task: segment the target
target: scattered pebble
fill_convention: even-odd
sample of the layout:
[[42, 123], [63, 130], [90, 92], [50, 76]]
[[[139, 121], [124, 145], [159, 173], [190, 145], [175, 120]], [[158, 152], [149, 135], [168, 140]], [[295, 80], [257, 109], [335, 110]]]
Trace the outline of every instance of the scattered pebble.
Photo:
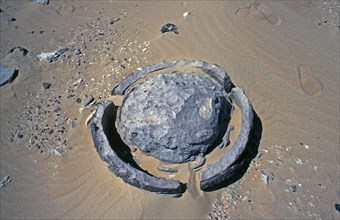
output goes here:
[[82, 54], [81, 53], [80, 49], [75, 49], [74, 52], [76, 55]]
[[339, 213], [340, 211], [340, 204], [335, 204], [335, 208]]
[[119, 18], [114, 18], [110, 20], [110, 24], [113, 24], [119, 21], [121, 19]]
[[81, 78], [79, 79], [71, 85], [75, 86], [79, 86], [83, 84], [83, 79]]
[[51, 84], [46, 82], [44, 82], [42, 83], [44, 90], [45, 88], [45, 90], [50, 88]]
[[175, 34], [179, 34], [178, 31], [178, 29], [176, 25], [174, 24], [169, 23], [165, 24], [161, 29], [162, 34], [163, 33], [170, 32], [174, 32]]
[[49, 4], [49, 0], [33, 0], [33, 2], [44, 5], [48, 5]]
[[81, 99], [79, 98], [77, 98], [76, 101], [76, 103], [80, 104], [81, 103]]
[[263, 182], [267, 185], [269, 182], [269, 176], [262, 172], [261, 173], [261, 178], [262, 182]]
[[4, 176], [1, 181], [0, 183], [0, 187], [6, 187], [10, 184], [11, 180], [10, 176]]
[[58, 156], [62, 157], [62, 155], [57, 149], [53, 148], [51, 152], [52, 153], [57, 156]]
[[94, 103], [94, 97], [90, 95], [88, 95], [84, 102], [84, 107], [85, 107], [92, 103], [93, 101]]
[[20, 132], [18, 132], [17, 135], [17, 137], [21, 139], [22, 137], [23, 139], [23, 134]]
[[52, 51], [54, 52], [50, 52], [44, 53], [44, 52], [37, 56], [41, 62], [42, 61], [48, 62], [50, 63], [57, 60], [59, 58], [60, 54], [60, 53], [57, 52], [59, 51]]
[[184, 12], [183, 15], [183, 17], [186, 17], [190, 15], [192, 13], [190, 12]]
[[12, 22], [17, 20], [12, 16], [8, 16], [7, 19], [8, 22]]

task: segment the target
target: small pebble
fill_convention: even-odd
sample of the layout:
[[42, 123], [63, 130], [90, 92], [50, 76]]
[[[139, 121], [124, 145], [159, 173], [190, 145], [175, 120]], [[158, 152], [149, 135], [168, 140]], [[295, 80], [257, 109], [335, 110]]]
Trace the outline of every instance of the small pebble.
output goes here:
[[86, 98], [86, 99], [84, 103], [84, 107], [88, 106], [90, 104], [94, 101], [94, 97], [90, 95]]
[[335, 204], [335, 208], [339, 213], [340, 211], [340, 204]]
[[263, 173], [261, 173], [261, 180], [266, 184], [270, 183], [269, 182], [269, 176]]
[[15, 21], [17, 20], [12, 16], [8, 16], [7, 19], [8, 22]]
[[72, 120], [71, 122], [71, 126], [72, 128], [76, 128], [76, 126], [77, 126], [75, 121]]
[[190, 15], [192, 13], [188, 12], [184, 12], [186, 13], [183, 13], [183, 17], [186, 17]]
[[81, 99], [79, 98], [77, 98], [76, 101], [78, 104], [81, 103]]
[[0, 187], [6, 187], [10, 184], [11, 180], [10, 176], [4, 176], [1, 181], [0, 183]]
[[19, 132], [18, 131], [17, 137], [21, 139], [22, 137], [23, 139], [23, 134]]
[[45, 89], [49, 89], [51, 85], [50, 83], [44, 82], [42, 84], [44, 88]]
[[62, 157], [62, 154], [56, 149], [52, 149], [52, 151], [51, 152], [56, 155]]
[[76, 49], [75, 51], [74, 49], [74, 53], [77, 55], [81, 54], [81, 53], [80, 49]]
[[113, 18], [115, 19], [111, 19], [110, 24], [114, 24], [116, 22], [120, 20], [120, 18], [115, 18], [117, 19]]

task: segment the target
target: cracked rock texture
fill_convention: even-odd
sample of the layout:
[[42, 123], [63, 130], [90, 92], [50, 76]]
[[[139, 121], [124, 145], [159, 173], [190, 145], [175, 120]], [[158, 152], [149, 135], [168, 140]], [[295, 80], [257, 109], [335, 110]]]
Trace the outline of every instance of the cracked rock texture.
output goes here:
[[210, 146], [212, 146], [221, 133], [224, 133], [230, 116], [231, 106], [230, 102], [224, 97], [222, 89], [216, 87], [214, 83], [207, 77], [193, 73], [171, 72], [173, 73], [163, 73], [145, 81], [132, 89], [125, 97], [118, 116], [118, 130], [125, 143], [129, 146], [137, 146], [144, 154], [153, 156], [165, 162], [176, 163], [181, 163], [194, 160], [198, 154], [206, 152]]

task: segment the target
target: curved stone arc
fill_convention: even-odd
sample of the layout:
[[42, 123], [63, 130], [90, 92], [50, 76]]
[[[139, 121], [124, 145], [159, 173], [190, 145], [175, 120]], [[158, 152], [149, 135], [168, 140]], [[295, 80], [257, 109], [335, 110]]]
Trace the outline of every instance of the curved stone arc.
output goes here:
[[171, 63], [164, 61], [161, 62], [161, 63], [148, 66], [144, 69], [138, 72], [129, 74], [129, 75], [124, 78], [118, 85], [113, 88], [111, 94], [114, 95], [124, 95], [127, 88], [134, 83], [140, 79], [153, 72], [167, 68], [171, 68], [175, 66], [176, 65], [175, 63]]
[[223, 87], [228, 94], [234, 86], [228, 74], [221, 68], [215, 64], [210, 64], [204, 61], [198, 60], [191, 61], [187, 60], [179, 60], [171, 62], [162, 61], [161, 63], [148, 66], [144, 69], [138, 72], [130, 74], [123, 79], [118, 85], [113, 88], [111, 94], [114, 95], [124, 95], [126, 90], [134, 83], [140, 79], [153, 72], [164, 69], [168, 68], [172, 68], [176, 66], [189, 66], [194, 67], [200, 69], [214, 79], [219, 85]]
[[112, 148], [106, 135], [104, 131], [104, 123], [107, 123], [107, 114], [112, 114], [117, 107], [110, 101], [105, 101], [98, 106], [96, 112], [93, 118], [93, 122], [91, 124], [91, 132], [95, 147], [102, 160], [106, 161], [109, 165], [109, 169], [117, 176], [121, 178], [126, 182], [130, 184], [139, 188], [154, 192], [165, 194], [175, 194], [179, 195], [183, 193], [186, 187], [182, 183], [177, 180], [166, 179], [157, 177], [141, 171], [132, 166], [128, 163], [125, 163]]
[[248, 142], [251, 129], [253, 125], [254, 112], [251, 104], [243, 92], [243, 90], [235, 86], [231, 91], [230, 95], [233, 102], [241, 109], [242, 115], [241, 129], [237, 138], [231, 149], [214, 164], [208, 165], [206, 169], [199, 172], [200, 182], [200, 186], [202, 190], [210, 188], [223, 182], [227, 180], [232, 177], [238, 167], [242, 167], [242, 165], [235, 163], [240, 157], [242, 153], [246, 150], [246, 146]]

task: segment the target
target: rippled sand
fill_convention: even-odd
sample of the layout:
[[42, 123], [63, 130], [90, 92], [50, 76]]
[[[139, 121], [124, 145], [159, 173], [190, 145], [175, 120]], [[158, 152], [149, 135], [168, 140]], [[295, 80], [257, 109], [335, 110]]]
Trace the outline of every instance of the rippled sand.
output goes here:
[[[0, 57], [1, 64], [19, 69], [19, 75], [13, 82], [0, 88], [0, 128], [1, 178], [7, 175], [13, 180], [8, 186], [0, 188], [0, 219], [24, 218], [63, 219], [207, 219], [210, 215], [222, 218], [293, 219], [311, 218], [340, 219], [334, 205], [340, 203], [339, 176], [339, 104], [339, 28], [336, 19], [325, 11], [328, 6], [317, 1], [201, 1], [197, 2], [167, 1], [126, 2], [122, 1], [51, 1], [47, 7], [27, 1], [1, 1]], [[109, 98], [110, 89], [124, 76], [145, 65], [178, 59], [198, 59], [217, 64], [227, 71], [234, 83], [245, 91], [262, 123], [263, 130], [258, 154], [241, 180], [227, 188], [212, 192], [201, 192], [197, 187], [194, 176], [189, 178], [189, 189], [179, 198], [142, 191], [125, 183], [111, 173], [95, 151], [86, 119], [95, 109], [95, 105], [91, 105], [80, 111], [83, 106], [75, 101], [79, 97], [84, 101], [86, 94], [92, 95], [97, 102]], [[67, 55], [52, 63], [39, 61], [36, 55], [65, 47], [71, 48]], [[160, 32], [161, 26], [168, 22], [177, 24], [179, 34]], [[8, 54], [12, 47], [22, 46], [30, 52], [24, 57], [18, 50]], [[64, 114], [68, 118], [63, 125], [54, 127], [56, 119]], [[45, 91], [41, 82], [51, 82], [51, 88]], [[82, 55], [74, 55], [71, 50], [81, 48]], [[72, 85], [80, 78], [84, 79], [84, 85]], [[52, 154], [50, 149], [58, 149], [62, 157]], [[17, 21], [7, 22], [7, 15], [15, 17]], [[268, 177], [268, 184], [264, 183], [263, 175]], [[183, 17], [183, 12], [190, 12], [189, 16]], [[18, 132], [23, 134], [23, 138], [18, 138]]]

